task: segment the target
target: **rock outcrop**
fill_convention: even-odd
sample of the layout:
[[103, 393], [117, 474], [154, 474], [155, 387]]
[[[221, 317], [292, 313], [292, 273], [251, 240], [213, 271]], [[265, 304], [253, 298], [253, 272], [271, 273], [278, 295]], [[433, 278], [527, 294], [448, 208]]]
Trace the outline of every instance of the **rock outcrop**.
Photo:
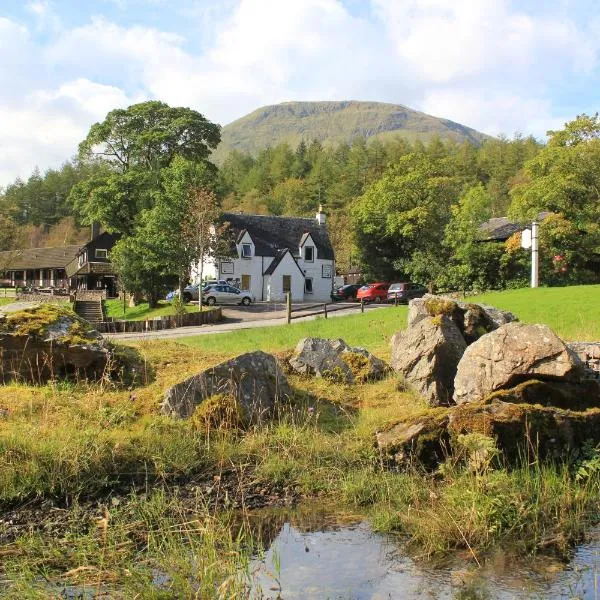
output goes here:
[[583, 374], [583, 363], [556, 335], [551, 329], [544, 325], [530, 325], [519, 323], [508, 323], [479, 339], [468, 347], [459, 363], [454, 384], [454, 401], [458, 404], [481, 401], [494, 391], [509, 388], [528, 379], [555, 380], [579, 380]]
[[278, 404], [288, 400], [293, 394], [285, 375], [274, 357], [261, 351], [256, 351], [243, 354], [204, 371], [173, 386], [166, 391], [160, 408], [164, 414], [177, 418], [190, 418], [198, 405], [212, 397], [219, 395], [233, 398], [238, 404], [246, 424], [255, 424], [269, 419], [273, 414]]
[[139, 353], [132, 348], [121, 347], [110, 343], [97, 332], [90, 323], [79, 317], [68, 307], [49, 303], [32, 305], [24, 308], [15, 305], [16, 311], [5, 308], [0, 312], [0, 382], [17, 381], [38, 384], [43, 384], [52, 379], [89, 380], [95, 381], [105, 379], [128, 385], [146, 382], [150, 376]]
[[395, 333], [391, 340], [392, 350], [391, 367], [402, 375], [408, 384], [424, 397], [430, 406], [451, 405], [454, 391], [454, 382], [457, 366], [467, 346], [460, 331], [452, 319], [444, 314], [433, 318], [429, 317], [418, 321], [406, 330]]
[[299, 341], [288, 363], [293, 372], [300, 374], [326, 378], [343, 383], [349, 384], [379, 379], [387, 374], [389, 367], [385, 362], [373, 355], [364, 348], [348, 346], [342, 339], [305, 338]]
[[426, 318], [444, 315], [451, 319], [459, 329], [465, 340], [469, 344], [486, 334], [509, 322], [518, 321], [514, 314], [490, 306], [471, 303], [460, 302], [441, 296], [427, 294], [421, 298], [413, 299], [409, 304], [408, 324], [409, 328]]

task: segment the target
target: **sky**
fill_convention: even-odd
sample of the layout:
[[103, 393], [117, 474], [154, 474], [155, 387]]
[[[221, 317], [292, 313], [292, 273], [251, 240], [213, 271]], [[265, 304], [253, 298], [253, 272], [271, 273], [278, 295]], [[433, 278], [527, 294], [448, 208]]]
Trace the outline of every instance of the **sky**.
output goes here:
[[559, 128], [578, 114], [597, 112], [600, 102], [600, 3], [593, 0], [71, 0], [0, 0], [0, 186], [30, 175], [36, 165], [43, 172], [71, 158], [92, 124], [102, 120], [110, 110], [149, 99], [159, 99], [173, 106], [190, 106], [222, 126], [264, 105], [294, 100], [364, 100], [396, 103], [465, 124], [492, 135], [531, 134], [543, 140], [546, 130]]

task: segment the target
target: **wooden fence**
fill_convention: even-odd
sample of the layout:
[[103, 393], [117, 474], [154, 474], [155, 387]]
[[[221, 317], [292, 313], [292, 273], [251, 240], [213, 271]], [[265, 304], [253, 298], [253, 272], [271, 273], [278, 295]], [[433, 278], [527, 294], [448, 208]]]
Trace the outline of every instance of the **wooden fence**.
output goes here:
[[[328, 314], [340, 310], [346, 310], [349, 308], [347, 304], [341, 306], [331, 303], [319, 303], [306, 306], [302, 306], [292, 309], [291, 294], [288, 293], [286, 299], [286, 309], [287, 323], [289, 324], [294, 318], [298, 318], [312, 316], [321, 315], [326, 319], [328, 318]], [[360, 305], [361, 313], [364, 313], [364, 302], [361, 300], [357, 307]], [[308, 310], [313, 312], [303, 312]], [[302, 313], [295, 315], [294, 317], [294, 313]]]
[[96, 329], [101, 333], [143, 333], [149, 331], [156, 331], [188, 326], [196, 326], [216, 323], [222, 321], [222, 312], [221, 307], [201, 311], [178, 316], [164, 316], [138, 321], [116, 320], [99, 322], [95, 324]]

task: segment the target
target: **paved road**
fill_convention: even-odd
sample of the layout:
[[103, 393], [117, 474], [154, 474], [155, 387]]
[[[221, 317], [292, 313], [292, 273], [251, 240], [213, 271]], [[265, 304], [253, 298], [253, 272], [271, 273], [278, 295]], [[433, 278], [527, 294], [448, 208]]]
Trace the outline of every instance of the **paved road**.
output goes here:
[[[251, 328], [279, 326], [286, 324], [285, 312], [278, 310], [270, 312], [261, 311], [244, 314], [244, 309], [230, 308], [223, 308], [223, 314], [226, 320], [224, 322], [212, 325], [194, 326], [141, 333], [125, 333], [103, 334], [105, 337], [120, 341], [125, 340], [166, 339], [228, 332]], [[327, 313], [329, 318], [343, 316], [360, 313], [360, 306], [356, 304], [338, 304], [335, 311]], [[292, 322], [313, 320], [323, 315], [301, 316], [303, 312], [313, 312], [309, 309], [299, 312]], [[379, 304], [365, 305], [365, 311], [377, 310], [387, 308], [392, 305]]]

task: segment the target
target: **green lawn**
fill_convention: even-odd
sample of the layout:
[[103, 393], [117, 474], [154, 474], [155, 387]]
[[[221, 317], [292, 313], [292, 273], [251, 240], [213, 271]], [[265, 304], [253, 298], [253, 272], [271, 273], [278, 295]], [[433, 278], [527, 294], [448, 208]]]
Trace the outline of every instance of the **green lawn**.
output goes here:
[[6, 297], [0, 296], [0, 306], [4, 306], [5, 305], [10, 304], [16, 301], [17, 300], [13, 297]]
[[[400, 306], [386, 309], [368, 311], [364, 314], [296, 323], [274, 327], [247, 329], [229, 333], [182, 338], [181, 343], [191, 346], [221, 353], [242, 352], [258, 349], [274, 351], [293, 347], [299, 339], [309, 336], [333, 338], [340, 337], [352, 345], [360, 345], [384, 356], [388, 352], [390, 339], [393, 333], [406, 326], [407, 306]], [[564, 340], [600, 340], [600, 285], [553, 288], [521, 289], [490, 293], [468, 299], [475, 302], [481, 302], [514, 312], [525, 323], [546, 323]]]
[[[125, 313], [123, 311], [123, 304], [122, 300], [116, 299], [110, 299], [105, 301], [106, 316], [116, 319], [133, 320], [143, 320], [161, 316], [169, 316], [175, 314], [174, 308], [171, 302], [164, 301], [160, 301], [158, 307], [150, 309], [148, 303], [141, 303], [134, 307], [127, 307]], [[186, 312], [194, 312], [198, 311], [198, 304], [185, 304]]]
[[566, 340], [575, 340], [596, 341], [600, 340], [600, 285], [541, 288], [527, 288], [487, 293], [470, 300], [489, 304], [505, 310], [510, 310], [519, 317], [521, 321], [529, 323], [545, 323]]

